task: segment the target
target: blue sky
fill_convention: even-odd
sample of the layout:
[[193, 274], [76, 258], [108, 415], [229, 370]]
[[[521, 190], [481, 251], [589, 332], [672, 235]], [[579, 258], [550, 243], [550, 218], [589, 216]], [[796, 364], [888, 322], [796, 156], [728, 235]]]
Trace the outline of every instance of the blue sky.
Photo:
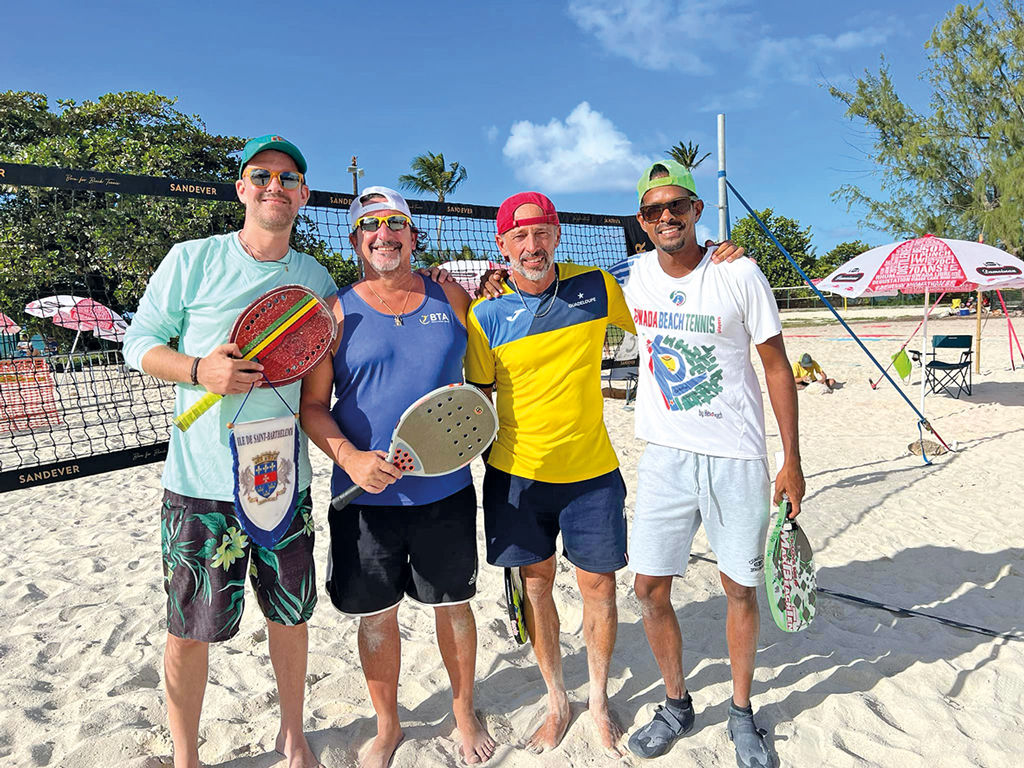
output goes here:
[[[620, 214], [636, 212], [635, 183], [641, 169], [677, 141], [693, 141], [714, 154], [696, 172], [697, 187], [708, 202], [716, 202], [716, 112], [727, 116], [729, 178], [749, 202], [810, 224], [818, 253], [858, 236], [876, 245], [894, 238], [858, 228], [859, 215], [829, 197], [842, 183], [857, 182], [873, 190], [867, 138], [821, 85], [826, 80], [843, 86], [866, 68], [875, 71], [884, 53], [903, 98], [924, 109], [929, 93], [917, 78], [927, 65], [923, 43], [953, 3], [864, 1], [832, 8], [821, 2], [758, 3], [744, 0], [572, 0], [509, 3], [457, 2], [328, 3], [140, 2], [60, 2], [6, 8], [0, 58], [0, 88], [43, 92], [51, 98], [85, 100], [110, 91], [143, 90], [179, 97], [178, 109], [202, 116], [211, 132], [247, 136], [280, 132], [302, 148], [310, 164], [309, 181], [314, 189], [351, 190], [351, 178], [344, 171], [354, 153], [367, 174], [361, 183], [395, 186], [415, 155], [429, 150], [466, 165], [470, 176], [453, 201], [495, 205], [511, 193], [530, 188], [547, 192], [560, 210]], [[717, 217], [711, 208], [702, 222], [717, 234]], [[732, 219], [742, 215], [734, 201]]]

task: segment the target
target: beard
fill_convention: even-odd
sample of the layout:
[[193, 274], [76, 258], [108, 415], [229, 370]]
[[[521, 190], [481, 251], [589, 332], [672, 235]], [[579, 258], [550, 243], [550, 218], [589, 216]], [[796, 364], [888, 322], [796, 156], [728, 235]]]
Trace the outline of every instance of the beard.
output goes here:
[[[513, 271], [519, 274], [529, 281], [536, 282], [542, 281], [546, 276], [550, 270], [553, 262], [550, 255], [545, 251], [537, 251], [533, 253], [520, 255], [519, 259], [510, 259], [510, 261]], [[535, 268], [528, 268], [522, 264], [523, 255], [531, 258], [542, 257], [542, 261], [541, 265]]]
[[681, 251], [686, 247], [690, 233], [684, 225], [675, 234], [667, 235], [657, 235], [658, 244], [665, 253], [675, 253]]
[[402, 247], [400, 246], [395, 250], [386, 253], [382, 253], [375, 249], [369, 249], [366, 260], [370, 267], [379, 274], [388, 274], [399, 270], [402, 264]]
[[[288, 199], [289, 205], [263, 204], [265, 198], [261, 196], [257, 200], [257, 204], [252, 207], [252, 214], [258, 226], [266, 231], [279, 232], [290, 229], [294, 222], [297, 211], [293, 209]], [[284, 200], [285, 198], [278, 197], [272, 199]]]

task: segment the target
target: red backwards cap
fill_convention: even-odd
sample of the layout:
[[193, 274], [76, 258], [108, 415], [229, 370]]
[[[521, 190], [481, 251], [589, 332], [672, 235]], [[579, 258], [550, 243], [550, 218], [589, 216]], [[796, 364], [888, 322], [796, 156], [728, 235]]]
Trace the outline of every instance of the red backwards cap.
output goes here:
[[[510, 230], [518, 227], [534, 224], [559, 224], [558, 216], [553, 204], [546, 196], [538, 192], [529, 191], [516, 194], [506, 199], [501, 205], [497, 215], [497, 230], [499, 235], [503, 235]], [[545, 214], [541, 216], [519, 219], [515, 218], [515, 211], [524, 204], [533, 204], [539, 206]]]

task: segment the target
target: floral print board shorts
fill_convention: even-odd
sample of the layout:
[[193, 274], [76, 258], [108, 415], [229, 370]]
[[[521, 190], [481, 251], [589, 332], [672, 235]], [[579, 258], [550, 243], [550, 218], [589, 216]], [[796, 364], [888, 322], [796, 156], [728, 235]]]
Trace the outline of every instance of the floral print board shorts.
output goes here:
[[164, 583], [167, 594], [168, 631], [178, 637], [209, 642], [227, 641], [237, 633], [244, 607], [245, 576], [247, 572], [262, 612], [268, 620], [287, 626], [297, 625], [310, 619], [317, 602], [314, 556], [314, 532], [309, 489], [300, 491], [292, 524], [277, 545], [270, 550], [250, 541], [237, 519], [233, 502], [189, 498], [165, 489], [161, 511], [161, 531]]

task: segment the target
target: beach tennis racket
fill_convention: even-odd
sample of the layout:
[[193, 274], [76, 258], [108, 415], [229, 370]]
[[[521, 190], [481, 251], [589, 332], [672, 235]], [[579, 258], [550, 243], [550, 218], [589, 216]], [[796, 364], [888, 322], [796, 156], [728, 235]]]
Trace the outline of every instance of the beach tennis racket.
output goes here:
[[525, 619], [525, 613], [526, 597], [519, 568], [504, 567], [505, 590], [511, 634], [517, 645], [522, 645], [526, 643], [529, 637]]
[[816, 591], [816, 576], [812, 550], [806, 536], [795, 520], [787, 518], [792, 508], [785, 496], [779, 506], [775, 524], [767, 543], [765, 558], [765, 576], [769, 607], [773, 618], [778, 627], [786, 632], [797, 632], [809, 626], [815, 615]]
[[[299, 285], [287, 285], [273, 289], [259, 297], [241, 312], [230, 331], [228, 342], [237, 344], [242, 353], [242, 359], [256, 361], [264, 366], [263, 373], [271, 384], [278, 386], [293, 383], [312, 371], [323, 358], [330, 353], [338, 327], [334, 315], [323, 301], [312, 291]], [[172, 421], [181, 431], [185, 431], [210, 408], [222, 399], [223, 395], [209, 393]]]
[[[393, 433], [387, 461], [393, 463], [405, 474], [428, 477], [449, 474], [467, 465], [485, 451], [497, 434], [498, 424], [497, 414], [489, 398], [473, 385], [453, 384], [438, 388], [428, 393], [409, 406], [401, 416]], [[332, 509], [341, 510], [365, 491], [359, 485], [353, 485], [332, 500]]]

